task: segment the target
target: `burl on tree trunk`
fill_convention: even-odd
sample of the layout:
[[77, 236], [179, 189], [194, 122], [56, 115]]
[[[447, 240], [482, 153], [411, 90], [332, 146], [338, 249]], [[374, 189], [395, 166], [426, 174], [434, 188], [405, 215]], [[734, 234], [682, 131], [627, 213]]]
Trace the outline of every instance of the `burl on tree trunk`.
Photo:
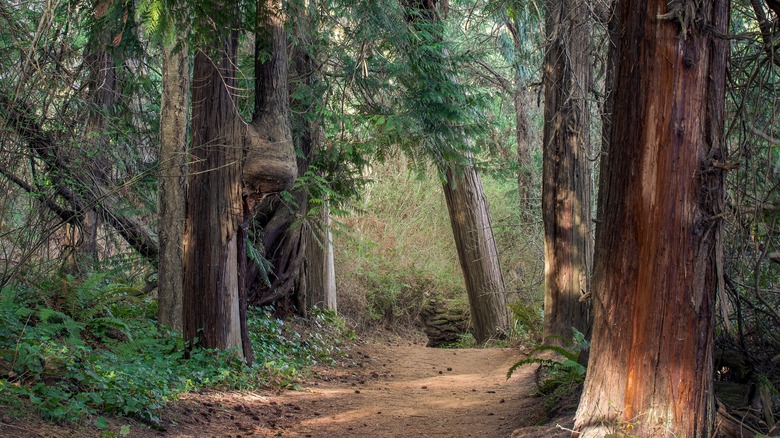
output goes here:
[[722, 36], [728, 32], [729, 0], [674, 2], [672, 11], [663, 0], [625, 0], [618, 2], [618, 29], [614, 106], [608, 163], [602, 174], [607, 177], [602, 232], [596, 246], [593, 286], [594, 327], [590, 363], [574, 427], [583, 437], [601, 436], [622, 428], [640, 437], [711, 437], [714, 417], [712, 353], [715, 293], [721, 285], [721, 219], [724, 208], [724, 168], [725, 152], [723, 137], [725, 82], [728, 42]]
[[277, 0], [267, 0], [258, 4], [257, 52], [272, 55], [261, 63], [258, 58], [255, 68], [257, 77], [255, 115], [251, 123], [247, 123], [239, 116], [235, 107], [237, 33], [218, 34], [208, 51], [200, 51], [196, 55], [192, 86], [193, 134], [185, 238], [184, 329], [185, 339], [191, 342], [196, 339], [204, 347], [242, 350], [249, 363], [253, 359], [246, 324], [245, 262], [239, 263], [246, 235], [241, 228], [250, 217], [252, 200], [264, 195], [285, 190], [291, 186], [297, 171], [290, 127], [287, 85], [287, 46], [281, 3]]

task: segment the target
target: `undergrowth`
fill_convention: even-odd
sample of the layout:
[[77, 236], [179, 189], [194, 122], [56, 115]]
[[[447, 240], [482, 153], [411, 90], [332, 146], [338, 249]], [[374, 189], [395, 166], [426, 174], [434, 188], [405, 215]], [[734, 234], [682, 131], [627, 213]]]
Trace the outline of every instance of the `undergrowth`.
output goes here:
[[286, 323], [272, 317], [269, 310], [250, 309], [249, 320], [257, 361], [250, 370], [236, 353], [195, 348], [185, 355], [185, 346], [179, 334], [156, 326], [154, 301], [144, 297], [134, 288], [114, 282], [102, 275], [92, 275], [85, 280], [63, 277], [35, 284], [18, 285], [0, 290], [0, 409], [21, 415], [32, 410], [48, 421], [89, 421], [99, 428], [107, 426], [105, 415], [136, 418], [153, 426], [159, 422], [159, 413], [164, 404], [185, 392], [206, 388], [241, 389], [294, 385], [314, 363], [333, 360], [344, 333], [343, 325], [332, 312], [317, 312], [307, 323], [314, 326], [309, 334], [289, 330]]
[[[517, 369], [526, 365], [538, 365], [536, 396], [545, 397], [545, 409], [549, 412], [557, 411], [562, 401], [578, 393], [582, 386], [586, 372], [586, 367], [579, 362], [581, 354], [589, 349], [589, 341], [585, 339], [585, 335], [573, 328], [573, 340], [565, 347], [553, 345], [540, 345], [532, 350], [527, 358], [517, 362], [506, 372], [509, 379]], [[539, 357], [544, 353], [552, 353], [552, 357]]]

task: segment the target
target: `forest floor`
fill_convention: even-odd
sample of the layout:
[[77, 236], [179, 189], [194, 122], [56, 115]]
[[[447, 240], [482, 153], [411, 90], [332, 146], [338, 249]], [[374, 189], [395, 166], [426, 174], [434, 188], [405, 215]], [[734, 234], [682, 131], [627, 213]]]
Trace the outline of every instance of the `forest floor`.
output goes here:
[[[572, 412], [548, 421], [543, 405], [545, 400], [532, 396], [535, 383], [534, 366], [520, 367], [508, 381], [506, 371], [525, 354], [521, 348], [455, 349], [434, 349], [412, 342], [354, 344], [345, 351], [346, 355], [336, 365], [315, 367], [309, 378], [294, 390], [244, 393], [236, 392], [211, 392], [186, 394], [162, 413], [164, 430], [154, 430], [139, 423], [131, 423], [130, 437], [403, 437], [568, 437], [569, 433], [555, 425], [571, 426]], [[68, 428], [28, 421], [10, 421], [0, 415], [0, 436], [71, 437], [105, 436], [104, 431]], [[118, 436], [119, 426], [129, 420], [117, 419], [109, 436]]]

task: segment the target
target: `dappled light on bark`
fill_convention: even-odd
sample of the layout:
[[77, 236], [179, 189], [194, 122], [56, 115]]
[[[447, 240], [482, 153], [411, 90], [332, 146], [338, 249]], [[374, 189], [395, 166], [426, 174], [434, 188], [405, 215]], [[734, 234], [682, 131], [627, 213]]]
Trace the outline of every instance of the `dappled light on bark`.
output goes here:
[[596, 247], [594, 274], [594, 323], [591, 359], [575, 427], [584, 436], [602, 436], [606, 431], [626, 427], [639, 436], [666, 436], [689, 437], [710, 436], [714, 418], [712, 354], [715, 294], [719, 284], [721, 248], [721, 217], [724, 210], [723, 171], [713, 164], [724, 160], [723, 127], [727, 43], [699, 25], [705, 22], [725, 33], [728, 23], [728, 2], [719, 0], [685, 9], [679, 24], [676, 18], [661, 18], [667, 11], [666, 1], [637, 2], [625, 1], [618, 3], [619, 23], [615, 96], [608, 166], [603, 172], [608, 195], [603, 204], [603, 229]]
[[590, 275], [592, 248], [590, 201], [591, 183], [591, 167], [588, 157], [590, 149], [590, 110], [588, 106], [588, 96], [591, 79], [592, 23], [587, 2], [576, 0], [569, 1], [551, 0], [546, 3], [546, 29], [548, 41], [544, 62], [544, 82], [545, 98], [544, 115], [542, 212], [545, 231], [544, 247], [545, 255], [544, 335], [546, 344], [567, 345], [573, 337], [572, 328], [589, 335], [590, 321], [588, 295], [590, 291]]

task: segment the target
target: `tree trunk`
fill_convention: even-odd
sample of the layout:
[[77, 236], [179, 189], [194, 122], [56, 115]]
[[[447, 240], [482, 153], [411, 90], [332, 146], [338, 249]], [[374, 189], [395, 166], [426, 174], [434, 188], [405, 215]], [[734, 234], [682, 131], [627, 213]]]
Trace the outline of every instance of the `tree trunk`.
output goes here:
[[318, 308], [337, 311], [336, 288], [332, 238], [330, 228], [330, 216], [328, 207], [326, 202], [321, 209], [319, 225], [306, 234], [307, 241], [306, 246], [305, 263], [303, 269], [302, 276], [305, 280], [302, 287], [307, 309]]
[[325, 263], [323, 277], [324, 277], [323, 286], [323, 304], [324, 308], [337, 312], [338, 311], [337, 300], [337, 291], [335, 269], [335, 265], [334, 248], [332, 234], [332, 225], [329, 205], [326, 203], [323, 208], [323, 222], [325, 227], [324, 240]]
[[593, 295], [594, 321], [591, 358], [574, 428], [585, 437], [600, 436], [620, 427], [631, 428], [630, 434], [645, 437], [711, 437], [714, 416], [712, 355], [715, 293], [719, 287], [722, 225], [721, 216], [724, 210], [723, 167], [725, 152], [723, 137], [725, 78], [728, 42], [718, 36], [728, 33], [728, 0], [678, 2], [672, 11], [664, 0], [626, 0], [618, 2], [619, 25], [610, 157], [603, 173], [609, 191], [604, 203], [604, 231], [596, 246]]
[[604, 98], [602, 112], [602, 121], [601, 144], [599, 159], [599, 176], [597, 192], [596, 223], [595, 230], [596, 242], [603, 237], [603, 229], [604, 201], [608, 196], [607, 191], [608, 187], [604, 184], [606, 177], [604, 173], [608, 167], [609, 151], [610, 147], [609, 138], [611, 134], [614, 97], [616, 50], [617, 30], [617, 16], [615, 12], [616, 0], [607, 0], [603, 3], [605, 11], [602, 18], [607, 26], [607, 60], [604, 84]]
[[247, 131], [244, 136], [246, 152], [244, 160], [243, 180], [247, 193], [262, 195], [284, 191], [291, 187], [297, 174], [295, 149], [291, 131], [288, 80], [288, 65], [287, 38], [285, 28], [285, 18], [280, 0], [258, 0], [258, 15], [255, 62], [256, 85], [255, 96], [255, 111], [252, 123], [246, 126]]
[[516, 136], [517, 160], [519, 166], [518, 173], [518, 185], [520, 201], [520, 209], [524, 211], [523, 214], [531, 208], [530, 197], [532, 192], [531, 188], [533, 184], [533, 173], [531, 159], [528, 113], [529, 96], [523, 81], [517, 75], [515, 79], [513, 100], [515, 115], [516, 126], [515, 131]]
[[[114, 62], [107, 46], [113, 32], [104, 22], [94, 28], [84, 52], [84, 62], [88, 70], [88, 76], [86, 81], [88, 94], [87, 99], [88, 109], [84, 127], [81, 149], [72, 158], [74, 163], [86, 171], [88, 178], [103, 184], [109, 181], [110, 170], [112, 163], [106, 159], [106, 149], [109, 145], [106, 132], [106, 118], [110, 113], [115, 101], [117, 80]], [[76, 223], [76, 229], [67, 234], [75, 238], [73, 255], [67, 263], [66, 270], [73, 274], [83, 277], [97, 266], [98, 256], [97, 234], [101, 223], [100, 216], [94, 208], [88, 208], [81, 212]], [[106, 13], [114, 5], [112, 0], [92, 8], [96, 19], [103, 19]]]
[[238, 115], [233, 94], [237, 88], [237, 32], [226, 33], [217, 29], [217, 37], [208, 50], [196, 53], [192, 87], [192, 158], [187, 200], [187, 221], [185, 229], [185, 254], [183, 314], [185, 339], [191, 342], [197, 338], [202, 346], [221, 349], [236, 348], [243, 353], [250, 364], [253, 357], [246, 322], [246, 298], [245, 227], [253, 212], [255, 201], [269, 194], [290, 188], [296, 175], [295, 157], [290, 130], [287, 78], [287, 42], [280, 0], [259, 1], [257, 27], [255, 116], [248, 125]]
[[[284, 205], [279, 199], [266, 199], [263, 210], [271, 209], [273, 216], [258, 221], [264, 230], [263, 242], [266, 256], [273, 267], [270, 286], [255, 278], [255, 286], [251, 294], [253, 303], [263, 305], [281, 301], [276, 310], [291, 311], [305, 315], [312, 304], [312, 294], [321, 295], [325, 289], [318, 289], [326, 284], [322, 276], [325, 272], [320, 265], [325, 260], [323, 251], [329, 243], [324, 240], [320, 232], [324, 227], [320, 217], [309, 217], [309, 191], [304, 186], [291, 191], [296, 203], [295, 207]], [[308, 172], [312, 161], [324, 142], [321, 121], [317, 119], [315, 103], [310, 100], [291, 99], [291, 103], [296, 109], [292, 116], [296, 118], [294, 125], [298, 128], [294, 137], [298, 148], [297, 173], [303, 176]], [[303, 47], [311, 38], [311, 23], [306, 10], [298, 12], [296, 27], [298, 44], [294, 45], [293, 60], [294, 71], [290, 78], [290, 87], [303, 87], [303, 95], [309, 95], [316, 80], [314, 62], [309, 52], [312, 47]]]
[[226, 37], [217, 39], [208, 51], [217, 55], [209, 57], [205, 51], [198, 51], [195, 56], [192, 86], [192, 133], [190, 174], [186, 212], [184, 260], [183, 328], [185, 339], [191, 342], [195, 340], [203, 347], [224, 349], [235, 348], [242, 352], [239, 295], [237, 244], [239, 227], [243, 220], [243, 207], [241, 179], [243, 152], [241, 147], [236, 145], [234, 131], [237, 126], [233, 92], [236, 88], [236, 76], [235, 58], [238, 36], [233, 32]]
[[446, 173], [447, 181], [443, 186], [459, 259], [464, 276], [470, 306], [475, 338], [478, 343], [482, 343], [492, 338], [503, 337], [510, 327], [510, 322], [503, 280], [485, 196], [480, 178], [472, 166], [463, 166], [461, 173], [449, 168]]
[[185, 217], [186, 213], [187, 137], [190, 78], [189, 73], [189, 53], [187, 45], [178, 39], [173, 43], [164, 43], [163, 47], [162, 84], [163, 88], [160, 121], [160, 148], [158, 156], [159, 166], [159, 230], [160, 256], [158, 262], [158, 323], [176, 330], [182, 330], [183, 260], [183, 241]]
[[545, 233], [545, 279], [544, 330], [545, 342], [560, 345], [572, 340], [572, 327], [587, 335], [589, 331], [589, 305], [584, 298], [589, 289], [589, 273], [592, 248], [590, 202], [589, 124], [590, 120], [587, 100], [591, 77], [591, 20], [587, 0], [547, 0], [546, 5], [546, 28], [548, 44], [544, 64], [545, 106], [542, 210]]

